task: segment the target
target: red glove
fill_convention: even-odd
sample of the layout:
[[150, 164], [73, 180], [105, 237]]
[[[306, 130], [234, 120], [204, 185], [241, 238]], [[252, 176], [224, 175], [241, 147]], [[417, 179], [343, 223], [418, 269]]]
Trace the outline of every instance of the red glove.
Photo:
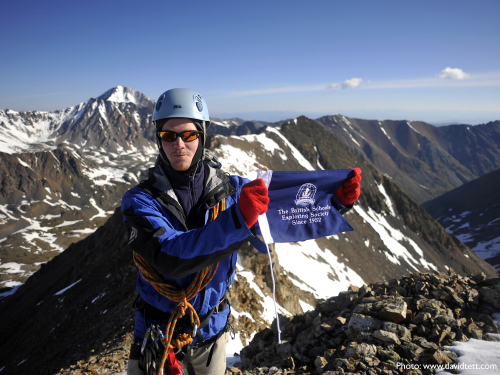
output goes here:
[[182, 366], [175, 356], [175, 354], [173, 350], [171, 350], [167, 356], [166, 365], [168, 369], [168, 375], [182, 375]]
[[269, 200], [267, 187], [262, 179], [257, 179], [246, 184], [242, 188], [238, 204], [247, 225], [249, 229], [257, 222], [258, 216], [267, 212]]
[[339, 187], [335, 193], [335, 195], [340, 203], [344, 206], [348, 206], [353, 204], [359, 197], [361, 193], [360, 186], [359, 182], [361, 181], [361, 174], [362, 172], [360, 168], [354, 168], [353, 171], [353, 177], [349, 178]]

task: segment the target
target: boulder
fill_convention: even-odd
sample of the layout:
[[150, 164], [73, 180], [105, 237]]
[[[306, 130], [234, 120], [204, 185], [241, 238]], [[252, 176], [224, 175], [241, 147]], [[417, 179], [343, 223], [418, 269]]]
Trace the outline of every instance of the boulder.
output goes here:
[[489, 287], [481, 287], [479, 291], [480, 298], [482, 301], [487, 303], [494, 307], [497, 311], [500, 311], [500, 291], [497, 286], [497, 290]]
[[382, 341], [395, 344], [400, 345], [401, 343], [397, 335], [391, 332], [380, 330], [378, 330], [373, 333], [373, 337], [374, 337]]
[[367, 316], [360, 314], [353, 313], [347, 326], [355, 331], [362, 332], [372, 332], [378, 329], [382, 325], [381, 321], [370, 316]]

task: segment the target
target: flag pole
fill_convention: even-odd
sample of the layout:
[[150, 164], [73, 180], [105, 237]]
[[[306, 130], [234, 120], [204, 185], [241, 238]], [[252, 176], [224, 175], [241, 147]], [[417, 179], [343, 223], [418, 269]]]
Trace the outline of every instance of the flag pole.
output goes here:
[[[278, 343], [281, 344], [281, 332], [280, 327], [279, 316], [277, 308], [276, 297], [276, 291], [274, 274], [273, 270], [272, 259], [268, 243], [264, 240], [269, 258], [270, 264], [270, 268], [272, 280], [273, 288], [273, 299], [276, 319], [277, 327], [278, 339]], [[255, 162], [254, 165], [256, 167], [260, 170], [257, 177], [259, 179], [259, 175], [263, 172], [269, 172], [269, 168], [259, 163]], [[271, 178], [267, 178], [265, 182], [268, 188], [269, 187], [270, 179]]]

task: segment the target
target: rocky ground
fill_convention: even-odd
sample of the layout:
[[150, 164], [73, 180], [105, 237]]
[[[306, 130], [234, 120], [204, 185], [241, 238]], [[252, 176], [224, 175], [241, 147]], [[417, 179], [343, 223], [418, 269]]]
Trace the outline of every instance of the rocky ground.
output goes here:
[[[490, 314], [500, 311], [500, 278], [487, 279], [484, 274], [464, 278], [451, 270], [448, 274], [415, 273], [407, 277], [361, 287], [352, 287], [338, 296], [319, 302], [315, 310], [289, 318], [280, 316], [282, 344], [277, 343], [276, 321], [269, 327], [262, 329], [241, 353], [242, 359], [241, 368], [231, 367], [226, 368], [226, 375], [266, 375], [319, 374], [336, 375], [344, 374], [361, 375], [432, 374], [433, 370], [403, 370], [400, 364], [440, 364], [453, 363], [458, 355], [443, 348], [455, 341], [466, 341], [472, 339], [495, 341], [488, 333], [500, 333]], [[122, 327], [114, 337], [91, 352], [89, 358], [80, 361], [68, 368], [63, 368], [56, 374], [112, 374], [124, 371], [131, 339], [130, 329], [133, 323]]]
[[[320, 374], [387, 375], [404, 373], [409, 374], [426, 374], [418, 370], [404, 370], [396, 364], [443, 364], [455, 362], [457, 355], [443, 348], [453, 342], [473, 339], [497, 341], [486, 333], [499, 333], [499, 329], [492, 320], [491, 314], [500, 311], [500, 278], [487, 279], [483, 273], [472, 277], [462, 277], [451, 271], [447, 274], [414, 273], [410, 276], [383, 283], [375, 283], [361, 288], [353, 287], [348, 291], [320, 303], [315, 310], [289, 318], [280, 317], [282, 343], [278, 344], [275, 323], [271, 329], [267, 328], [256, 335], [252, 342], [242, 352], [242, 370], [248, 374]], [[226, 372], [239, 373], [238, 369], [231, 368]]]

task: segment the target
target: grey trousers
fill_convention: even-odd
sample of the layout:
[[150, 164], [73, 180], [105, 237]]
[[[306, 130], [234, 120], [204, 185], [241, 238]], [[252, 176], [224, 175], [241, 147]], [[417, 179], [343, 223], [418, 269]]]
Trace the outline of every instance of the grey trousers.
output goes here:
[[[224, 375], [226, 367], [226, 345], [230, 336], [230, 332], [225, 332], [215, 343], [195, 349], [191, 358], [193, 367], [195, 371], [196, 375]], [[143, 375], [143, 371], [139, 369], [139, 360], [128, 360], [127, 375]], [[209, 354], [214, 344], [215, 346], [211, 361], [210, 366], [206, 366]], [[188, 375], [185, 360], [182, 364], [184, 375]], [[165, 367], [165, 375], [168, 375]]]

